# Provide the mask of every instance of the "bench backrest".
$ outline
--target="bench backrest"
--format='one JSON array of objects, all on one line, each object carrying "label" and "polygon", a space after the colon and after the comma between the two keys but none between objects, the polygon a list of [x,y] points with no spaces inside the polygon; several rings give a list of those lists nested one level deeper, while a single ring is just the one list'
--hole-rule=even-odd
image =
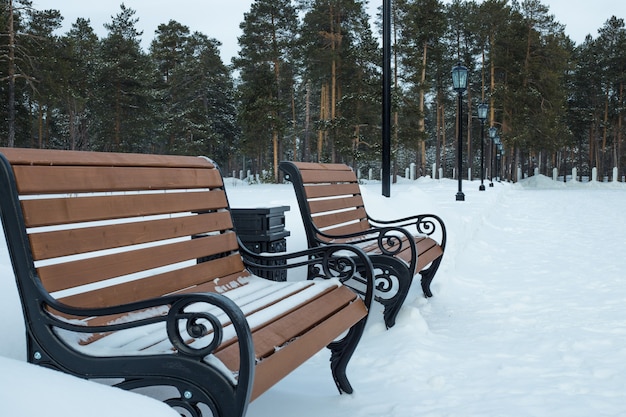
[{"label": "bench backrest", "polygon": [[[12,258],[21,257],[20,265],[34,264],[36,268],[29,279],[39,280],[47,292],[65,304],[76,307],[99,308],[147,299],[181,291],[217,291],[230,285],[240,277],[247,275],[239,252],[220,172],[209,160],[198,157],[75,152],[9,148],[0,150],[4,173],[1,180],[2,211],[14,210],[17,227],[5,232],[16,234],[25,227],[27,231],[23,253],[12,253]],[[3,179],[12,175],[16,178],[17,189],[12,188],[12,181]],[[16,195],[21,207],[11,207]],[[196,262],[203,257],[207,262]],[[25,274],[16,274],[20,280]]]},{"label": "bench backrest", "polygon": [[308,242],[310,247],[318,245],[318,240],[329,241],[330,238],[319,235],[320,230],[328,235],[340,235],[359,232],[370,229],[370,225],[364,205],[357,177],[350,167],[344,164],[309,163],[303,162],[280,162],[280,168],[285,174],[287,179],[293,183],[303,219]]}]

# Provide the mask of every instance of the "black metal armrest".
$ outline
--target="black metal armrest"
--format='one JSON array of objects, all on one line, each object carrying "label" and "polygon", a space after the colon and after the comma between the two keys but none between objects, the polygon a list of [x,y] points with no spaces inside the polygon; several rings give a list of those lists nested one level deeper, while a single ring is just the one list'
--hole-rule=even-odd
[{"label": "black metal armrest", "polygon": [[[105,325],[92,326],[76,324],[45,311],[44,302],[39,313],[43,320],[40,320],[38,326],[41,330],[42,325],[49,329],[44,333],[52,333],[51,328],[58,328],[73,332],[98,334],[136,328],[160,322],[164,323],[168,338],[177,355],[191,359],[194,364],[214,353],[222,342],[223,326],[217,316],[205,311],[186,311],[187,307],[201,303],[209,304],[218,308],[225,313],[236,334],[239,353],[239,367],[236,380],[232,388],[237,404],[247,404],[250,398],[255,370],[255,355],[251,331],[245,316],[235,302],[223,295],[215,293],[189,293],[162,297],[129,304],[99,309],[79,309],[68,307],[48,297],[48,307],[63,313],[86,317],[94,317],[128,313],[165,306],[169,308],[167,314],[133,320],[131,315],[129,321]],[[190,337],[194,339],[209,338],[208,342],[197,348],[189,344]],[[216,367],[210,361],[205,363],[211,370],[212,375],[223,374],[223,369]],[[120,387],[133,386],[133,380],[121,383]],[[181,328],[186,330],[187,334],[181,334]]]},{"label": "black metal armrest", "polygon": [[[390,256],[394,256],[401,252],[405,249],[404,244],[408,245],[411,252],[411,263],[408,270],[414,270],[418,257],[417,249],[411,233],[404,228],[394,225],[387,226],[376,226],[364,231],[340,235],[330,235],[316,228],[316,235],[329,239],[344,239],[348,241],[355,238],[355,243],[360,243],[375,242],[383,255]],[[324,240],[318,238],[319,244],[327,244]],[[401,239],[403,235],[405,239]]]},{"label": "black metal armrest", "polygon": [[374,289],[374,277],[373,266],[370,259],[362,249],[353,245],[345,244],[330,244],[294,252],[284,253],[260,254],[252,252],[239,242],[241,252],[244,256],[244,262],[247,266],[255,269],[272,271],[284,269],[289,269],[306,266],[309,271],[314,269],[320,272],[315,274],[316,278],[330,279],[335,278],[344,283],[358,275],[361,279],[365,279],[366,289],[364,301],[368,309],[370,308]]},{"label": "black metal armrest", "polygon": [[[79,317],[103,317],[119,315],[125,315],[126,320],[109,324],[95,326],[79,324],[74,321],[64,319],[50,312],[44,313],[42,308],[42,316],[48,325],[73,332],[84,333],[104,333],[136,328],[156,323],[165,323],[169,340],[180,354],[193,357],[201,358],[213,353],[221,343],[223,333],[222,324],[215,315],[205,312],[186,312],[186,308],[193,304],[205,303],[217,307],[227,315],[234,328],[239,341],[241,358],[248,358],[248,360],[243,359],[241,363],[241,371],[249,372],[244,367],[251,368],[254,364],[254,352],[252,344],[251,332],[245,316],[239,307],[226,296],[215,293],[192,293],[167,296],[106,308],[91,308],[87,309],[75,308],[60,303],[48,296],[45,304],[52,310]],[[179,322],[186,322],[184,327],[192,338],[197,339],[208,336],[212,338],[211,342],[201,348],[194,348],[188,345],[180,331]],[[135,319],[131,318],[133,313],[159,307],[167,307],[167,314],[155,314],[154,316]]]},{"label": "black metal armrest", "polygon": [[368,220],[374,225],[381,227],[391,225],[402,228],[413,226],[415,226],[417,233],[431,237],[439,230],[440,235],[440,241],[439,243],[442,249],[445,250],[447,235],[446,227],[443,221],[439,216],[432,214],[421,214],[393,220],[384,220],[374,219],[368,216]]}]

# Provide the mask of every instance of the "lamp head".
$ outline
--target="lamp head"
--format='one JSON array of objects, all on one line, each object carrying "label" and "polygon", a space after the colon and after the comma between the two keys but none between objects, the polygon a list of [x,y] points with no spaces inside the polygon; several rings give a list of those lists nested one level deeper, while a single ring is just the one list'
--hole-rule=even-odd
[{"label": "lamp head", "polygon": [[487,118],[488,108],[489,108],[488,104],[484,103],[482,103],[478,105],[478,119],[482,122],[484,122]]},{"label": "lamp head", "polygon": [[467,89],[468,79],[468,69],[459,62],[452,70],[451,74],[452,74],[453,87],[455,91],[459,93],[463,93]]}]

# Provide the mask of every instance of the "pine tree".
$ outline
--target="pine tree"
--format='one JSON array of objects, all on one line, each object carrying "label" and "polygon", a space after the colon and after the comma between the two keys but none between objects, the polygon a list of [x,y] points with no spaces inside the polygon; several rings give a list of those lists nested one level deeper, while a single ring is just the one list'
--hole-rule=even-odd
[{"label": "pine tree", "polygon": [[356,156],[379,151],[380,101],[380,55],[365,13],[363,1],[351,0],[316,0],[306,5],[306,12],[301,32],[303,61],[305,65],[305,81],[311,86],[313,107],[318,116],[317,128],[318,134],[315,154],[318,161],[326,161],[350,160]]},{"label": "pine tree", "polygon": [[[402,113],[404,117],[401,125],[397,127],[403,133],[401,137],[402,143],[407,147],[418,151],[417,165],[419,170],[425,163],[426,153],[426,94],[432,92],[436,82],[437,67],[442,64],[442,60],[445,53],[444,46],[441,41],[447,29],[447,23],[443,4],[438,0],[398,0],[400,35],[398,45],[401,58],[401,70],[400,74],[407,93],[402,98]],[[411,98],[416,97],[416,102]]]},{"label": "pine tree", "polygon": [[59,39],[53,32],[60,27],[62,18],[58,10],[37,11],[29,8],[28,13],[29,18],[26,30],[25,47],[35,59],[30,60],[33,69],[31,73],[37,87],[32,91],[29,109],[31,114],[32,138],[31,146],[41,148],[53,146],[50,142],[53,110],[58,108],[58,100],[63,90],[63,77],[67,76],[66,72],[60,70],[59,65],[61,49]]},{"label": "pine tree", "polygon": [[283,151],[282,144],[293,110],[293,93],[295,89],[294,58],[294,49],[298,22],[296,10],[290,0],[255,0],[240,26],[243,32],[239,39],[240,53],[234,64],[240,75],[239,94],[239,112],[245,151],[256,155],[258,161],[262,162],[267,154],[271,154],[274,178],[278,181],[278,163]]},{"label": "pine tree", "polygon": [[199,33],[190,34],[188,27],[171,20],[167,25],[160,25],[157,31],[157,36],[151,46],[151,57],[155,62],[160,75],[159,95],[162,106],[161,116],[163,132],[167,137],[167,153],[210,154],[221,165],[227,163],[239,136],[235,123],[236,115],[232,77],[230,70],[224,65],[219,55],[219,42]]},{"label": "pine tree", "polygon": [[96,97],[95,74],[98,64],[99,40],[88,20],[78,17],[65,37],[61,39],[62,45],[61,50],[64,54],[59,63],[63,65],[61,72],[68,75],[63,76],[63,90],[60,95],[60,106],[61,110],[59,122],[62,126],[61,133],[66,139],[64,147],[74,150],[86,150],[91,148],[94,132],[94,120],[95,115],[94,104]]},{"label": "pine tree", "polygon": [[134,17],[135,11],[122,4],[120,13],[112,19],[111,23],[105,24],[108,34],[101,42],[101,64],[97,70],[98,104],[95,114],[98,120],[98,134],[96,147],[101,150],[135,152],[153,152],[163,147],[158,135],[154,92],[156,71],[147,55],[140,49],[140,37],[142,33],[137,31],[135,27],[138,19]]},{"label": "pine tree", "polygon": [[0,11],[2,26],[1,37],[3,41],[1,45],[0,59],[6,63],[6,71],[0,81],[6,82],[6,93],[7,100],[6,105],[7,123],[6,127],[7,137],[7,146],[12,147],[19,143],[24,143],[28,140],[26,135],[16,139],[17,124],[21,127],[20,132],[28,132],[28,116],[25,110],[25,104],[17,99],[25,86],[17,83],[22,81],[29,85],[32,90],[35,79],[32,75],[31,63],[34,58],[25,46],[27,37],[25,34],[23,21],[25,13],[32,9],[32,4],[31,0],[2,0]]},{"label": "pine tree", "polygon": [[598,150],[597,165],[602,175],[609,175],[609,169],[615,166],[619,166],[619,158],[622,135],[623,123],[624,84],[626,76],[626,32],[624,20],[613,16],[598,31],[599,35],[595,42],[600,58],[596,64],[601,70],[602,76],[600,90],[603,96],[601,123],[601,145]]}]

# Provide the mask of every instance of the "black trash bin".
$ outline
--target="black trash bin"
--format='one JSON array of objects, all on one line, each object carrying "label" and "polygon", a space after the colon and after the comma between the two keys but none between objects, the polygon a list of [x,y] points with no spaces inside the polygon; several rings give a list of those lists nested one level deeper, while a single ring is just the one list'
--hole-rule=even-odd
[{"label": "black trash bin", "polygon": [[[249,250],[255,253],[271,253],[286,252],[286,239],[291,233],[285,230],[285,212],[290,210],[290,206],[274,206],[276,207],[252,208],[231,208],[231,212],[235,229],[240,240]],[[251,267],[252,272],[259,276],[277,281],[285,281],[287,275],[286,270],[262,271]],[[284,264],[286,261],[270,261],[272,265]]]}]

